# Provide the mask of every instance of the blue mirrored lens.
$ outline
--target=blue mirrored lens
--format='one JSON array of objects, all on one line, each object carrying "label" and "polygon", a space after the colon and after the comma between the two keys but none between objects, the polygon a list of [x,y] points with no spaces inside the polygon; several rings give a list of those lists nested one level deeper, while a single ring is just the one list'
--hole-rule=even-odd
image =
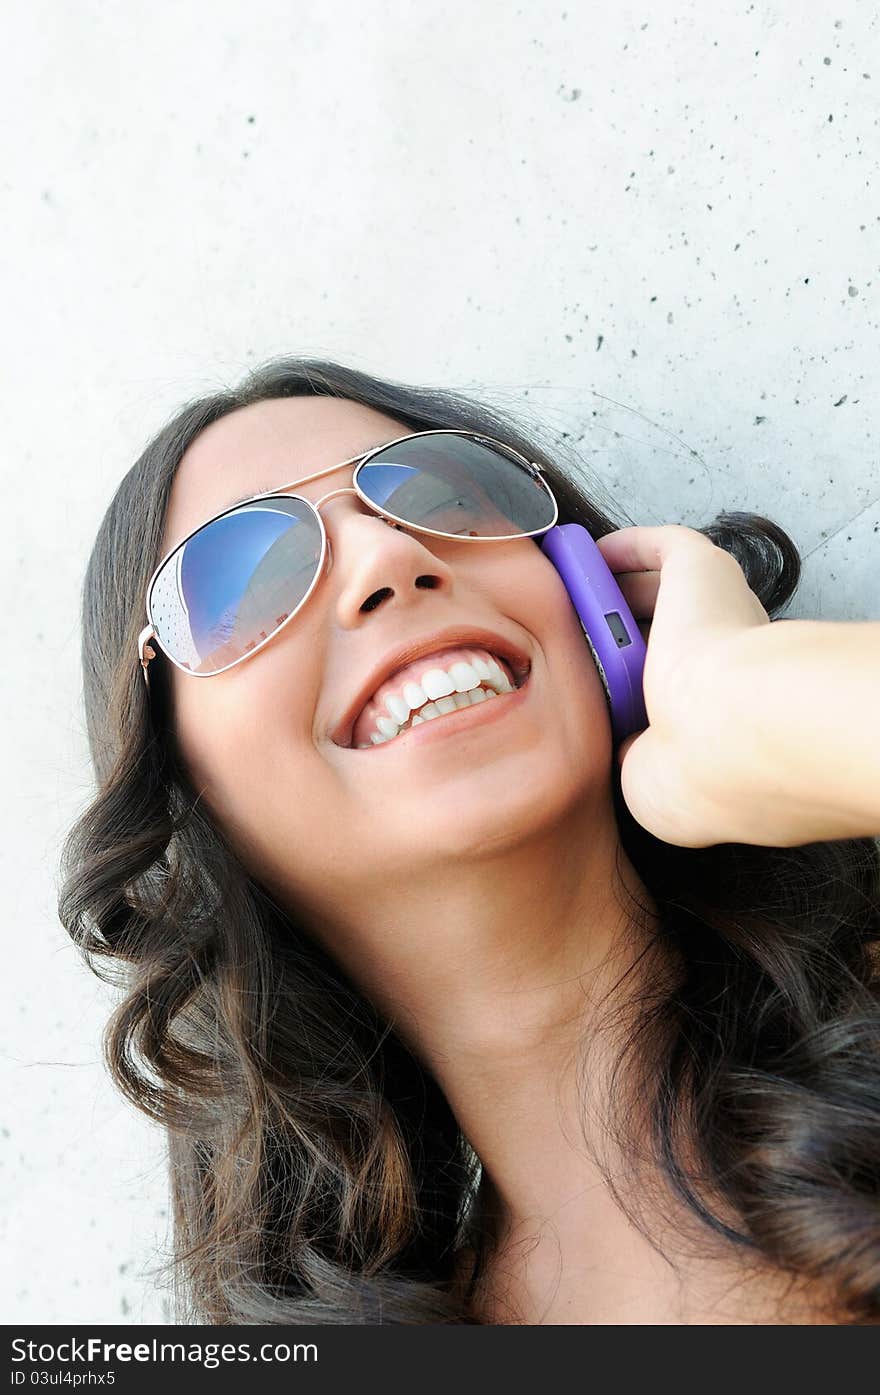
[{"label": "blue mirrored lens", "polygon": [[357,469],[357,485],[369,499],[398,519],[444,534],[485,538],[515,536],[551,526],[554,516],[554,502],[543,482],[535,477],[515,458],[494,447],[468,437],[442,433],[407,439],[382,451]]},{"label": "blue mirrored lens", "polygon": [[216,673],[264,642],[300,606],[317,574],[321,551],[321,534],[315,515],[298,499],[277,497],[244,506],[205,525],[171,555],[154,582],[150,597],[151,620],[164,647],[183,666],[202,674]]}]

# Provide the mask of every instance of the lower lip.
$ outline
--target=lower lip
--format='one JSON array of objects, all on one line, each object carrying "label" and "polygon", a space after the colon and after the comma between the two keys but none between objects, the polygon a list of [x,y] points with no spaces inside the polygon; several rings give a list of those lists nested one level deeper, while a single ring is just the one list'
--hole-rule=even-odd
[{"label": "lower lip", "polygon": [[374,744],[368,749],[351,748],[358,754],[364,756],[383,751],[386,747],[403,747],[410,748],[466,732],[472,728],[496,721],[522,706],[530,686],[531,678],[530,673],[520,688],[514,690],[435,718],[426,720],[388,741]]}]

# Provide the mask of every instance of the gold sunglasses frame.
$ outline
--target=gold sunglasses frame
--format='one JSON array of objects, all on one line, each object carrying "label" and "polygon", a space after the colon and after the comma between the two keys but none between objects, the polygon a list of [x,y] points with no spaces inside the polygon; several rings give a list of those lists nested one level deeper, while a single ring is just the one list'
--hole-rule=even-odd
[{"label": "gold sunglasses frame", "polygon": [[[529,460],[513,447],[481,433],[466,430],[441,428],[407,434],[376,446],[365,452],[284,486],[253,495],[232,505],[200,524],[167,552],[152,573],[146,589],[146,612],[148,622],[138,636],[138,657],[149,694],[148,663],[156,657],[155,645],[159,648],[168,660],[190,678],[212,678],[251,658],[269,643],[299,614],[322,579],[329,550],[329,541],[319,508],[328,500],[342,493],[355,493],[375,513],[393,527],[461,542],[492,543],[542,535],[556,525],[559,515],[558,503],[540,465]],[[315,512],[321,536],[321,553],[312,582],[296,609],[260,643],[222,668],[210,673],[198,673],[181,664],[164,648],[155,630],[150,603],[150,595],[156,579],[166,564],[196,533],[221,518],[259,500],[272,498],[277,496],[297,498]],[[366,496],[357,485],[358,472],[376,455],[404,441],[438,434],[460,436],[498,448],[524,466],[528,473],[542,484],[553,505],[554,517],[549,524],[530,532],[487,538],[464,537],[425,528],[400,519],[383,509]],[[353,465],[352,485],[332,491],[314,503],[291,491],[319,479],[349,464]]]}]

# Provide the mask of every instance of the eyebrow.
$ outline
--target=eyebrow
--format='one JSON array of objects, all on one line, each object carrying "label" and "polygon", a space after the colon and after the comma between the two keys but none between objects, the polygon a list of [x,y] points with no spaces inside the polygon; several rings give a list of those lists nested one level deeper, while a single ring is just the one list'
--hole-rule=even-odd
[{"label": "eyebrow", "polygon": [[[234,507],[258,495],[282,491],[287,492],[297,487],[297,481],[281,486],[274,484],[262,484],[248,494],[227,502],[221,506],[218,512]],[[339,468],[343,465],[350,465],[379,447],[369,447],[358,455],[340,463]]]},{"label": "eyebrow", "polygon": [[270,484],[261,484],[257,488],[252,490],[246,495],[227,502],[221,506],[218,512],[234,507],[239,504],[245,502],[255,496],[274,491],[278,487]]}]

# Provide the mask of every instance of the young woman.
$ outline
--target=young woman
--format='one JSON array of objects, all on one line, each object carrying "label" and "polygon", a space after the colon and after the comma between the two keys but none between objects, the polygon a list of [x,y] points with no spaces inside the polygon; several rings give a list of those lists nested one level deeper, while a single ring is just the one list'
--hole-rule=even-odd
[{"label": "young woman", "polygon": [[[93,967],[126,987],[106,1033],[107,1061],[121,1090],[167,1129],[175,1222],[176,1320],[213,1323],[872,1323],[880,1317],[880,1068],[876,946],[880,924],[880,762],[874,717],[880,682],[880,624],[769,623],[797,587],[799,555],[784,531],[754,514],[724,514],[707,528],[623,528],[592,503],[579,472],[484,406],[452,393],[403,387],[333,363],[288,358],[258,369],[241,386],[189,404],[160,432],[123,480],[101,525],[86,574],[83,610],[84,698],[98,794],[68,837],[59,915]],[[510,484],[510,450],[539,466],[563,522],[580,522],[600,544],[649,643],[644,688],[650,725],[615,751],[602,684],[571,602],[530,518],[492,536],[455,471],[483,467],[496,505]],[[393,495],[382,471],[352,481],[365,453],[420,432],[457,433],[434,441],[455,488],[441,500],[408,444],[409,482]]]}]

